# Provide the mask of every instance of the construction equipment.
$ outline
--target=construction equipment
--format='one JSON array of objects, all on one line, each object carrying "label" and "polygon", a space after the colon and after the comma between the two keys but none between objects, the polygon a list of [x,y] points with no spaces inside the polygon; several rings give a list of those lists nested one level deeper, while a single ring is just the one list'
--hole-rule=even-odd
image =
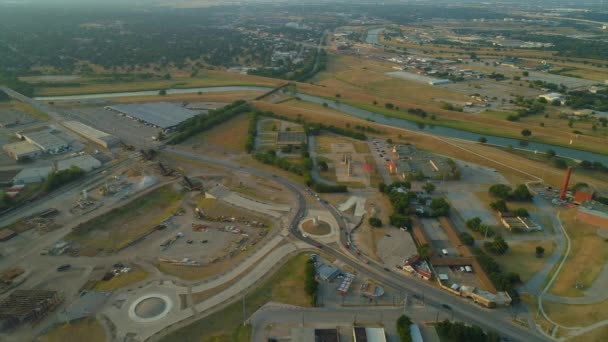
[{"label": "construction equipment", "polygon": [[159,160],[158,165],[159,167],[162,175],[165,176],[171,176],[174,172],[174,170],[167,167],[161,162]]},{"label": "construction equipment", "polygon": [[183,182],[184,187],[191,191],[201,190],[202,188],[202,184],[199,182],[191,179],[184,175],[183,177],[184,183]]}]

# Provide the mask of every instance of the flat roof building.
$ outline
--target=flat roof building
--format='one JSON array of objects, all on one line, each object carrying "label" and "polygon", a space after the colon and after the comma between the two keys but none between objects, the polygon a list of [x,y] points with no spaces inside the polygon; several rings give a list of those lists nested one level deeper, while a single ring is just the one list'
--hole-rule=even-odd
[{"label": "flat roof building", "polygon": [[337,329],[326,329],[304,328],[291,328],[291,342],[340,342],[339,334]]},{"label": "flat roof building", "polygon": [[20,141],[13,143],[7,144],[3,146],[3,150],[13,159],[17,161],[21,161],[27,159],[33,159],[39,156],[43,153],[40,148],[27,141]]},{"label": "flat roof building", "polygon": [[71,166],[75,166],[81,169],[86,172],[88,172],[101,166],[101,162],[95,158],[87,154],[82,155],[75,157],[57,161],[56,164],[56,170],[61,171],[69,169]]},{"label": "flat roof building", "polygon": [[307,142],[306,132],[301,132],[283,131],[277,133],[277,138],[276,142],[278,146],[293,145],[298,145],[298,146]]},{"label": "flat roof building", "polygon": [[320,279],[324,281],[331,281],[334,279],[341,273],[340,270],[332,265],[326,264],[320,264],[317,269],[317,273]]},{"label": "flat roof building", "polygon": [[63,139],[47,130],[42,130],[44,131],[39,131],[23,133],[19,133],[18,136],[22,137],[27,141],[35,145],[40,148],[43,152],[51,154],[59,154],[65,152],[69,149],[69,143]]},{"label": "flat roof building", "polygon": [[158,102],[156,103],[126,104],[108,106],[104,108],[114,111],[133,119],[155,126],[164,130],[168,130],[177,126],[181,123],[199,114],[196,112],[168,102]]},{"label": "flat roof building", "polygon": [[82,136],[92,141],[105,148],[110,148],[115,146],[119,144],[120,140],[116,137],[105,132],[101,131],[77,121],[64,121],[62,124],[69,129]]},{"label": "flat roof building", "polygon": [[27,184],[41,182],[45,180],[53,171],[52,167],[49,166],[45,167],[27,168],[20,171],[13,179],[13,184]]},{"label": "flat roof building", "polygon": [[591,200],[592,201],[585,201],[579,205],[576,217],[582,221],[600,228],[604,228],[608,229],[608,205],[603,204],[599,202]]},{"label": "flat roof building", "polygon": [[384,328],[380,327],[359,327],[355,326],[353,329],[353,342],[387,342],[386,335]]},{"label": "flat roof building", "polygon": [[0,128],[8,128],[24,124],[30,123],[36,121],[27,114],[11,110],[2,110],[0,113]]}]

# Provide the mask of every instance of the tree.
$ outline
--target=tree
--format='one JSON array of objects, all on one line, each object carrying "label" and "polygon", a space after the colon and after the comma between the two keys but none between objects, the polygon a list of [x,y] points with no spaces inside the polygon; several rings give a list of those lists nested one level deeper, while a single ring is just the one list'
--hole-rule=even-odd
[{"label": "tree", "polygon": [[393,109],[394,107],[395,106],[391,103],[385,103],[385,108],[389,109]]},{"label": "tree", "polygon": [[417,247],[417,250],[419,257],[425,260],[429,260],[432,254],[432,251],[429,245],[428,244],[424,244]]},{"label": "tree", "polygon": [[506,202],[503,200],[497,200],[497,201],[490,203],[490,206],[493,210],[501,212],[507,212],[508,210],[508,208]]},{"label": "tree", "polygon": [[376,217],[370,217],[368,220],[369,224],[373,227],[381,227],[382,225],[382,220]]},{"label": "tree", "polygon": [[423,187],[424,190],[429,194],[431,194],[436,188],[436,187],[433,183],[427,182]]},{"label": "tree", "polygon": [[443,198],[434,198],[431,202],[430,209],[431,207],[431,216],[433,217],[446,216],[449,214],[450,207],[448,202]]},{"label": "tree", "polygon": [[158,94],[158,95],[163,96],[167,95],[167,91],[165,89],[161,89]]},{"label": "tree", "polygon": [[512,190],[509,186],[502,184],[495,184],[490,187],[489,190],[490,195],[504,200],[508,199]]},{"label": "tree", "polygon": [[482,136],[478,138],[478,142],[482,143],[480,144],[485,144],[487,142],[487,138]]},{"label": "tree", "polygon": [[545,251],[544,247],[540,246],[536,246],[535,251],[536,257],[539,258],[543,257]]},{"label": "tree", "polygon": [[530,137],[532,134],[531,130],[527,129],[523,129],[521,132],[521,135],[525,137]]},{"label": "tree", "polygon": [[313,305],[315,304],[316,300],[316,292],[318,287],[318,283],[316,279],[316,271],[313,260],[309,259],[305,266],[305,290],[307,294],[311,297]]},{"label": "tree", "polygon": [[466,221],[466,226],[474,231],[478,231],[481,225],[482,221],[479,217],[475,217]]},{"label": "tree", "polygon": [[525,184],[521,184],[516,187],[516,189],[512,192],[511,196],[514,200],[519,201],[528,201],[532,200],[533,196]]},{"label": "tree", "polygon": [[473,246],[475,241],[473,237],[470,234],[466,232],[462,232],[459,236],[462,243],[468,246]]},{"label": "tree", "polygon": [[401,214],[397,213],[393,213],[393,214],[389,216],[390,224],[393,226],[401,228],[405,228],[409,230],[412,224],[411,218],[408,216]]},{"label": "tree", "polygon": [[527,77],[529,76],[529,72],[527,71],[523,71],[522,74],[522,76]]},{"label": "tree", "polygon": [[488,251],[494,254],[501,255],[507,252],[507,251],[509,247],[508,245],[502,236],[498,235],[497,234],[492,242],[486,241],[484,244],[484,248]]},{"label": "tree", "polygon": [[554,150],[550,149],[546,151],[546,154],[547,158],[552,158],[556,156],[556,152]]},{"label": "tree", "polygon": [[412,340],[411,336],[410,327],[412,323],[411,319],[407,316],[405,315],[401,315],[398,319],[396,324],[397,330],[399,336],[400,342],[411,342]]},{"label": "tree", "polygon": [[386,143],[391,144],[393,144],[393,140],[389,138],[387,140],[386,138]]},{"label": "tree", "polygon": [[328,171],[329,167],[327,162],[325,161],[319,161],[318,164],[319,169],[323,172]]},{"label": "tree", "polygon": [[524,208],[518,208],[513,211],[516,216],[521,217],[529,217],[529,212]]}]

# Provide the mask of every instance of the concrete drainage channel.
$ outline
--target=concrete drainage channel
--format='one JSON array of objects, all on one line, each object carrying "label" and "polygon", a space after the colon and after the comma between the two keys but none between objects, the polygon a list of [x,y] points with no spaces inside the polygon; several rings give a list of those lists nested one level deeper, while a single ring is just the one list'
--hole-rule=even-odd
[{"label": "concrete drainage channel", "polygon": [[164,317],[170,312],[173,306],[173,302],[168,296],[160,294],[150,294],[143,296],[133,302],[129,308],[129,317],[134,321],[142,323],[155,321]]}]

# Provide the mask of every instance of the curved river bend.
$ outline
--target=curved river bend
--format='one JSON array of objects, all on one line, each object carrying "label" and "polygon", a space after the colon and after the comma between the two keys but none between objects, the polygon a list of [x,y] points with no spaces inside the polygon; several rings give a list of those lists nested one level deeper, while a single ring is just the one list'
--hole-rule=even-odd
[{"label": "curved river bend", "polygon": [[[424,131],[430,134],[451,138],[456,138],[476,142],[481,135],[476,133],[440,126],[422,126],[417,123],[402,119],[387,116],[319,97],[301,93],[294,94],[305,101],[320,104],[327,103],[328,107],[349,115],[387,125],[417,131]],[[515,139],[491,136],[486,136],[488,144],[505,147],[510,146],[531,151],[544,151],[552,149],[560,156],[577,160],[586,160],[594,162],[599,162],[608,166],[608,155],[604,155],[555,145],[533,142],[523,141]],[[147,91],[138,91],[58,96],[36,97],[33,100],[43,101],[84,100],[135,96],[153,96],[158,95],[158,90],[151,90]],[[259,91],[266,92],[274,89],[269,87],[255,86],[222,86],[220,87],[209,87],[178,89],[168,89],[166,94],[173,94],[204,93],[238,91]],[[605,150],[608,154],[608,145]]]}]

